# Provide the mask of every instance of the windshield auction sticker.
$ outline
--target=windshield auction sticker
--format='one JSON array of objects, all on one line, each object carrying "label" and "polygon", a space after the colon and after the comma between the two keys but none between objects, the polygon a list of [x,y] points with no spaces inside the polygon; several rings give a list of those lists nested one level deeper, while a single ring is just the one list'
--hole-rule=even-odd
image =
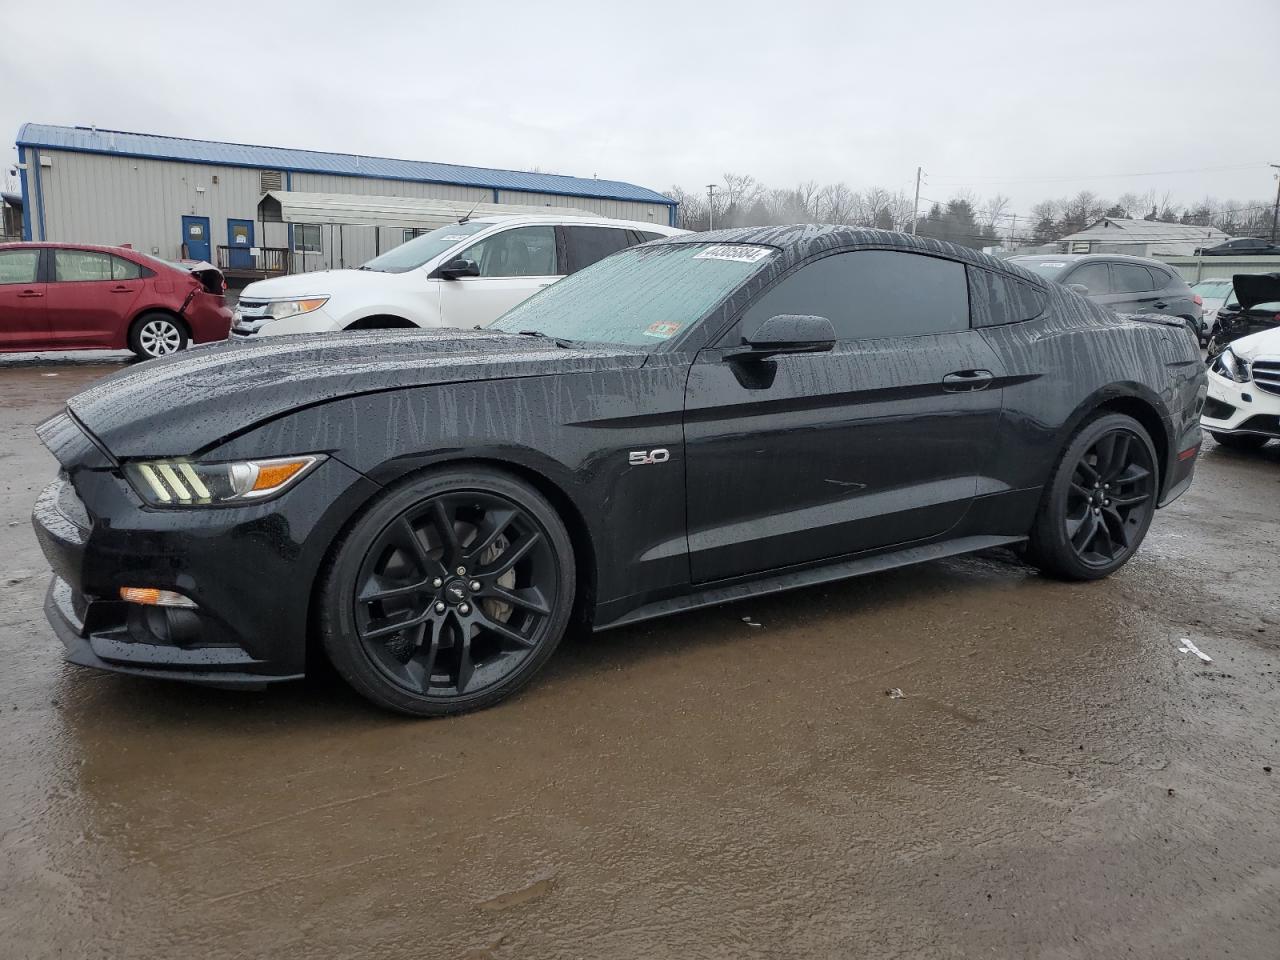
[{"label": "windshield auction sticker", "polygon": [[667,339],[674,335],[681,327],[682,323],[666,322],[659,321],[652,324],[643,331],[644,335],[647,336],[662,339]]},{"label": "windshield auction sticker", "polygon": [[694,259],[709,259],[751,263],[755,263],[772,253],[772,248],[734,244],[717,244],[709,247],[705,250],[695,255]]}]

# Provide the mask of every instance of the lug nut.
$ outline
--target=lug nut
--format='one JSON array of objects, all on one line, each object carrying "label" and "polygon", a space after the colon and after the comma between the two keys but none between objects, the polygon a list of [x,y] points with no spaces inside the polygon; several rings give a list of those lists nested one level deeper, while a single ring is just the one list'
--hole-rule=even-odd
[{"label": "lug nut", "polygon": [[464,614],[469,614],[471,609],[469,604],[465,603],[462,603],[459,608],[460,613]]},{"label": "lug nut", "polygon": [[441,578],[438,577],[433,579],[432,584],[433,588],[439,588],[442,586],[443,582]]},{"label": "lug nut", "polygon": [[437,613],[441,613],[445,612],[446,608],[446,604],[442,601],[437,601],[434,608]]},{"label": "lug nut", "polygon": [[481,583],[477,580],[472,580],[469,585],[469,589],[473,592],[478,592],[481,588]]},{"label": "lug nut", "polygon": [[466,576],[466,571],[465,567],[459,566],[456,570],[457,576]]}]

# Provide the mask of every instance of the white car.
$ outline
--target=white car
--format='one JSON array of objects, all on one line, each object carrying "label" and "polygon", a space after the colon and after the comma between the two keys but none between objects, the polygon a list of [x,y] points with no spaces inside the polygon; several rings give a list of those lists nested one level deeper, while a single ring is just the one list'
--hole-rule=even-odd
[{"label": "white car", "polygon": [[1191,286],[1192,292],[1202,298],[1202,312],[1200,335],[1202,347],[1214,331],[1218,310],[1233,298],[1233,280],[1228,278],[1212,278],[1200,281]]},{"label": "white car", "polygon": [[687,231],[647,223],[579,216],[526,215],[475,217],[422,234],[355,269],[331,270],[278,277],[253,283],[244,288],[234,314],[232,337],[241,338],[286,334],[401,327],[471,327],[486,325],[540,289],[615,252],[646,241]]},{"label": "white car", "polygon": [[1200,423],[1220,444],[1237,449],[1257,449],[1272,439],[1280,439],[1280,327],[1247,336],[1234,341],[1212,360],[1208,373],[1208,394]]}]

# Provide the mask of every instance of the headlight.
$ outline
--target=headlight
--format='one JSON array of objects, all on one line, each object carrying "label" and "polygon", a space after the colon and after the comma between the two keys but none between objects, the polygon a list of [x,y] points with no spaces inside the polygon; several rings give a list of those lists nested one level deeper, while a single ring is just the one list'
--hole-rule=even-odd
[{"label": "headlight", "polygon": [[124,468],[131,485],[148,505],[158,507],[178,507],[232,504],[262,500],[280,494],[310,472],[325,458],[322,454],[295,457],[219,463],[206,463],[183,460],[165,460],[129,463]]},{"label": "headlight", "polygon": [[1251,375],[1248,362],[1239,358],[1227,347],[1214,359],[1210,369],[1220,375],[1239,383],[1246,383],[1250,381]]},{"label": "headlight", "polygon": [[312,312],[323,306],[329,298],[324,296],[304,299],[277,301],[268,304],[265,311],[265,315],[273,319],[282,319]]}]

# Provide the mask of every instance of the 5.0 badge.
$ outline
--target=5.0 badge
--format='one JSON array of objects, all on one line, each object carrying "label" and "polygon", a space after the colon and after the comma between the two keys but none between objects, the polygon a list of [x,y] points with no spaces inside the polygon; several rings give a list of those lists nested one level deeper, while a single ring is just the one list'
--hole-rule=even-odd
[{"label": "5.0 badge", "polygon": [[629,465],[643,465],[663,463],[667,462],[670,458],[669,451],[665,448],[659,448],[649,451],[633,451],[629,452]]}]

